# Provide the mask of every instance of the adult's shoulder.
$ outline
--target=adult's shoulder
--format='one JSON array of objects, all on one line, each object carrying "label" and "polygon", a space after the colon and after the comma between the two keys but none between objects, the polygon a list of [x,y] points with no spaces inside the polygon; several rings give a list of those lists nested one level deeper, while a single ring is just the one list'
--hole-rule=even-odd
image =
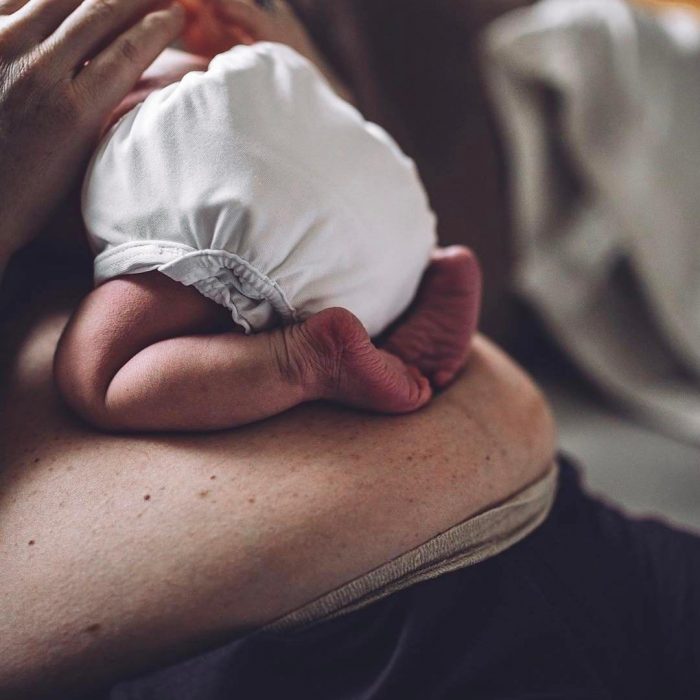
[{"label": "adult's shoulder", "polygon": [[229,638],[232,634],[269,621],[362,574],[513,494],[546,471],[552,458],[552,424],[545,401],[530,380],[487,340],[478,339],[469,365],[457,382],[422,411],[405,417],[372,416],[325,405],[311,405],[235,432],[204,435],[123,437],[92,432],[67,413],[54,391],[51,374],[53,350],[69,309],[50,309],[46,303],[59,297],[42,295],[35,307],[29,306],[8,364],[1,401],[0,446],[4,461],[0,489],[2,595],[0,617],[7,622],[0,645],[0,688],[18,687],[34,678],[49,678],[56,688],[92,668],[106,677],[149,667],[152,663]]}]

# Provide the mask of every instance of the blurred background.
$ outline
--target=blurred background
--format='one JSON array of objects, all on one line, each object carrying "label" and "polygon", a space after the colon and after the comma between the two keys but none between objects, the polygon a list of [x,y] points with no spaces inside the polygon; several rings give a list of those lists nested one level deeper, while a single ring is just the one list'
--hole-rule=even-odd
[{"label": "blurred background", "polygon": [[[685,171],[700,164],[700,91],[674,84],[675,75],[700,83],[700,16],[684,2],[684,14],[667,19],[667,9],[681,4],[657,0],[638,0],[629,19],[614,0],[560,0],[552,19],[528,14],[541,4],[523,0],[333,0],[292,0],[292,4],[357,96],[363,113],[386,127],[417,162],[439,218],[441,243],[466,243],[480,255],[486,284],[482,329],[515,354],[544,386],[559,420],[562,448],[582,462],[590,489],[636,513],[653,514],[700,531],[700,385],[694,362],[686,363],[663,319],[649,312],[656,346],[646,362],[647,335],[644,324],[629,338],[616,367],[604,367],[605,351],[592,363],[577,354],[577,335],[560,331],[558,319],[541,299],[570,292],[565,266],[552,288],[530,293],[519,281],[529,244],[523,220],[522,181],[538,166],[518,161],[512,138],[506,138],[510,116],[498,113],[483,51],[484,29],[508,16],[510,24],[497,36],[497,54],[512,93],[506,111],[527,107],[547,143],[548,185],[556,187],[560,209],[556,226],[549,222],[529,234],[546,238],[538,243],[545,263],[562,238],[572,211],[604,204],[604,224],[587,238],[578,232],[575,263],[608,246],[599,231],[615,239],[615,270],[583,279],[588,283],[618,288],[618,266],[638,277],[624,287],[635,308],[656,310],[653,295],[645,296],[644,268],[654,275],[654,265],[640,265],[626,246],[644,248],[648,239],[662,251],[676,243],[654,217],[663,207],[639,197],[644,166],[654,175],[644,181],[678,218],[679,259],[694,257],[694,213],[673,199],[679,181],[692,196],[694,184],[683,181]],[[561,42],[581,53],[549,57],[537,23],[550,22],[559,31],[590,32],[583,39]],[[628,223],[616,229],[603,183],[623,201],[630,190],[616,184],[626,177],[637,187],[636,198],[612,209]],[[580,124],[566,123],[586,92],[597,95],[581,107],[590,143],[582,143]],[[610,310],[613,335],[624,324],[627,306],[614,310],[604,294],[593,305]],[[615,22],[622,21],[632,34],[627,46],[616,46]],[[685,300],[681,322],[693,327],[695,305]],[[620,91],[629,95],[630,108],[615,102]],[[617,163],[641,163],[617,175]],[[562,65],[582,68],[562,76]],[[637,133],[638,143],[630,145],[627,133]],[[692,263],[700,289],[700,264]],[[630,86],[606,84],[612,80],[629,81]],[[640,376],[646,383],[626,391]],[[681,130],[694,136],[685,144]],[[656,290],[662,298],[667,291],[663,284]],[[532,25],[523,39],[521,26]]]}]

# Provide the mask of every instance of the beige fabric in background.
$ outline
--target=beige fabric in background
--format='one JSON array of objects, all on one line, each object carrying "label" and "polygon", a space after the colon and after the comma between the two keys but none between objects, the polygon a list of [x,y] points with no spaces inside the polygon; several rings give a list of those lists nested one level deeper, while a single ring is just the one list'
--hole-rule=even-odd
[{"label": "beige fabric in background", "polygon": [[700,236],[698,232],[700,168],[700,20],[696,11],[672,7],[654,12],[644,11],[624,0],[542,0],[531,7],[517,10],[494,21],[484,36],[484,61],[508,148],[514,198],[514,226],[518,250],[516,285],[573,361],[602,390],[640,420],[675,437],[700,445]]},{"label": "beige fabric in background", "polygon": [[556,494],[559,469],[556,462],[542,478],[504,502],[459,524],[408,552],[271,623],[263,629],[267,632],[280,632],[293,631],[358,610],[410,586],[489,559],[517,544],[543,523],[550,511]]}]

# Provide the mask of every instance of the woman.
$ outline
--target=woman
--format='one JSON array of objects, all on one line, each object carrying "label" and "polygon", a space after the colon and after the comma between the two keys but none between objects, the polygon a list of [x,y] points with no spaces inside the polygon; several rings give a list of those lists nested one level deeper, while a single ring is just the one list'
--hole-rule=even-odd
[{"label": "woman", "polygon": [[[552,424],[543,398],[524,375],[484,339],[476,341],[468,371],[424,412],[400,419],[360,415],[329,406],[310,406],[230,435],[124,438],[91,433],[67,414],[56,399],[50,365],[58,334],[84,287],[84,279],[66,283],[67,269],[42,261],[35,248],[23,260],[31,286],[6,322],[6,366],[1,411],[3,468],[0,492],[0,616],[4,626],[0,651],[0,695],[12,697],[48,689],[60,693],[105,682],[207,646],[273,620],[506,499],[550,470],[553,446]],[[70,191],[107,118],[149,64],[183,28],[182,10],[135,0],[6,0],[0,4],[0,218],[3,222],[0,255],[3,267],[42,227]],[[168,79],[179,69],[168,63],[152,80]],[[428,300],[447,291],[438,284],[428,288]]]}]

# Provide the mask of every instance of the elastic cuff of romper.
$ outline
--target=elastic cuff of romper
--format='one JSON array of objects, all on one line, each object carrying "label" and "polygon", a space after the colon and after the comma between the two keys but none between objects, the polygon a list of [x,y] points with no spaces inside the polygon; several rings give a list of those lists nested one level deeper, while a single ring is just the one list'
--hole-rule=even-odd
[{"label": "elastic cuff of romper", "polygon": [[300,320],[284,292],[276,282],[238,255],[221,250],[198,250],[183,244],[155,241],[125,243],[104,252],[95,259],[94,271],[96,284],[101,284],[115,276],[135,274],[151,271],[157,271],[186,286],[192,286],[204,296],[229,310],[235,323],[249,333],[265,330],[277,325],[292,323]]}]

